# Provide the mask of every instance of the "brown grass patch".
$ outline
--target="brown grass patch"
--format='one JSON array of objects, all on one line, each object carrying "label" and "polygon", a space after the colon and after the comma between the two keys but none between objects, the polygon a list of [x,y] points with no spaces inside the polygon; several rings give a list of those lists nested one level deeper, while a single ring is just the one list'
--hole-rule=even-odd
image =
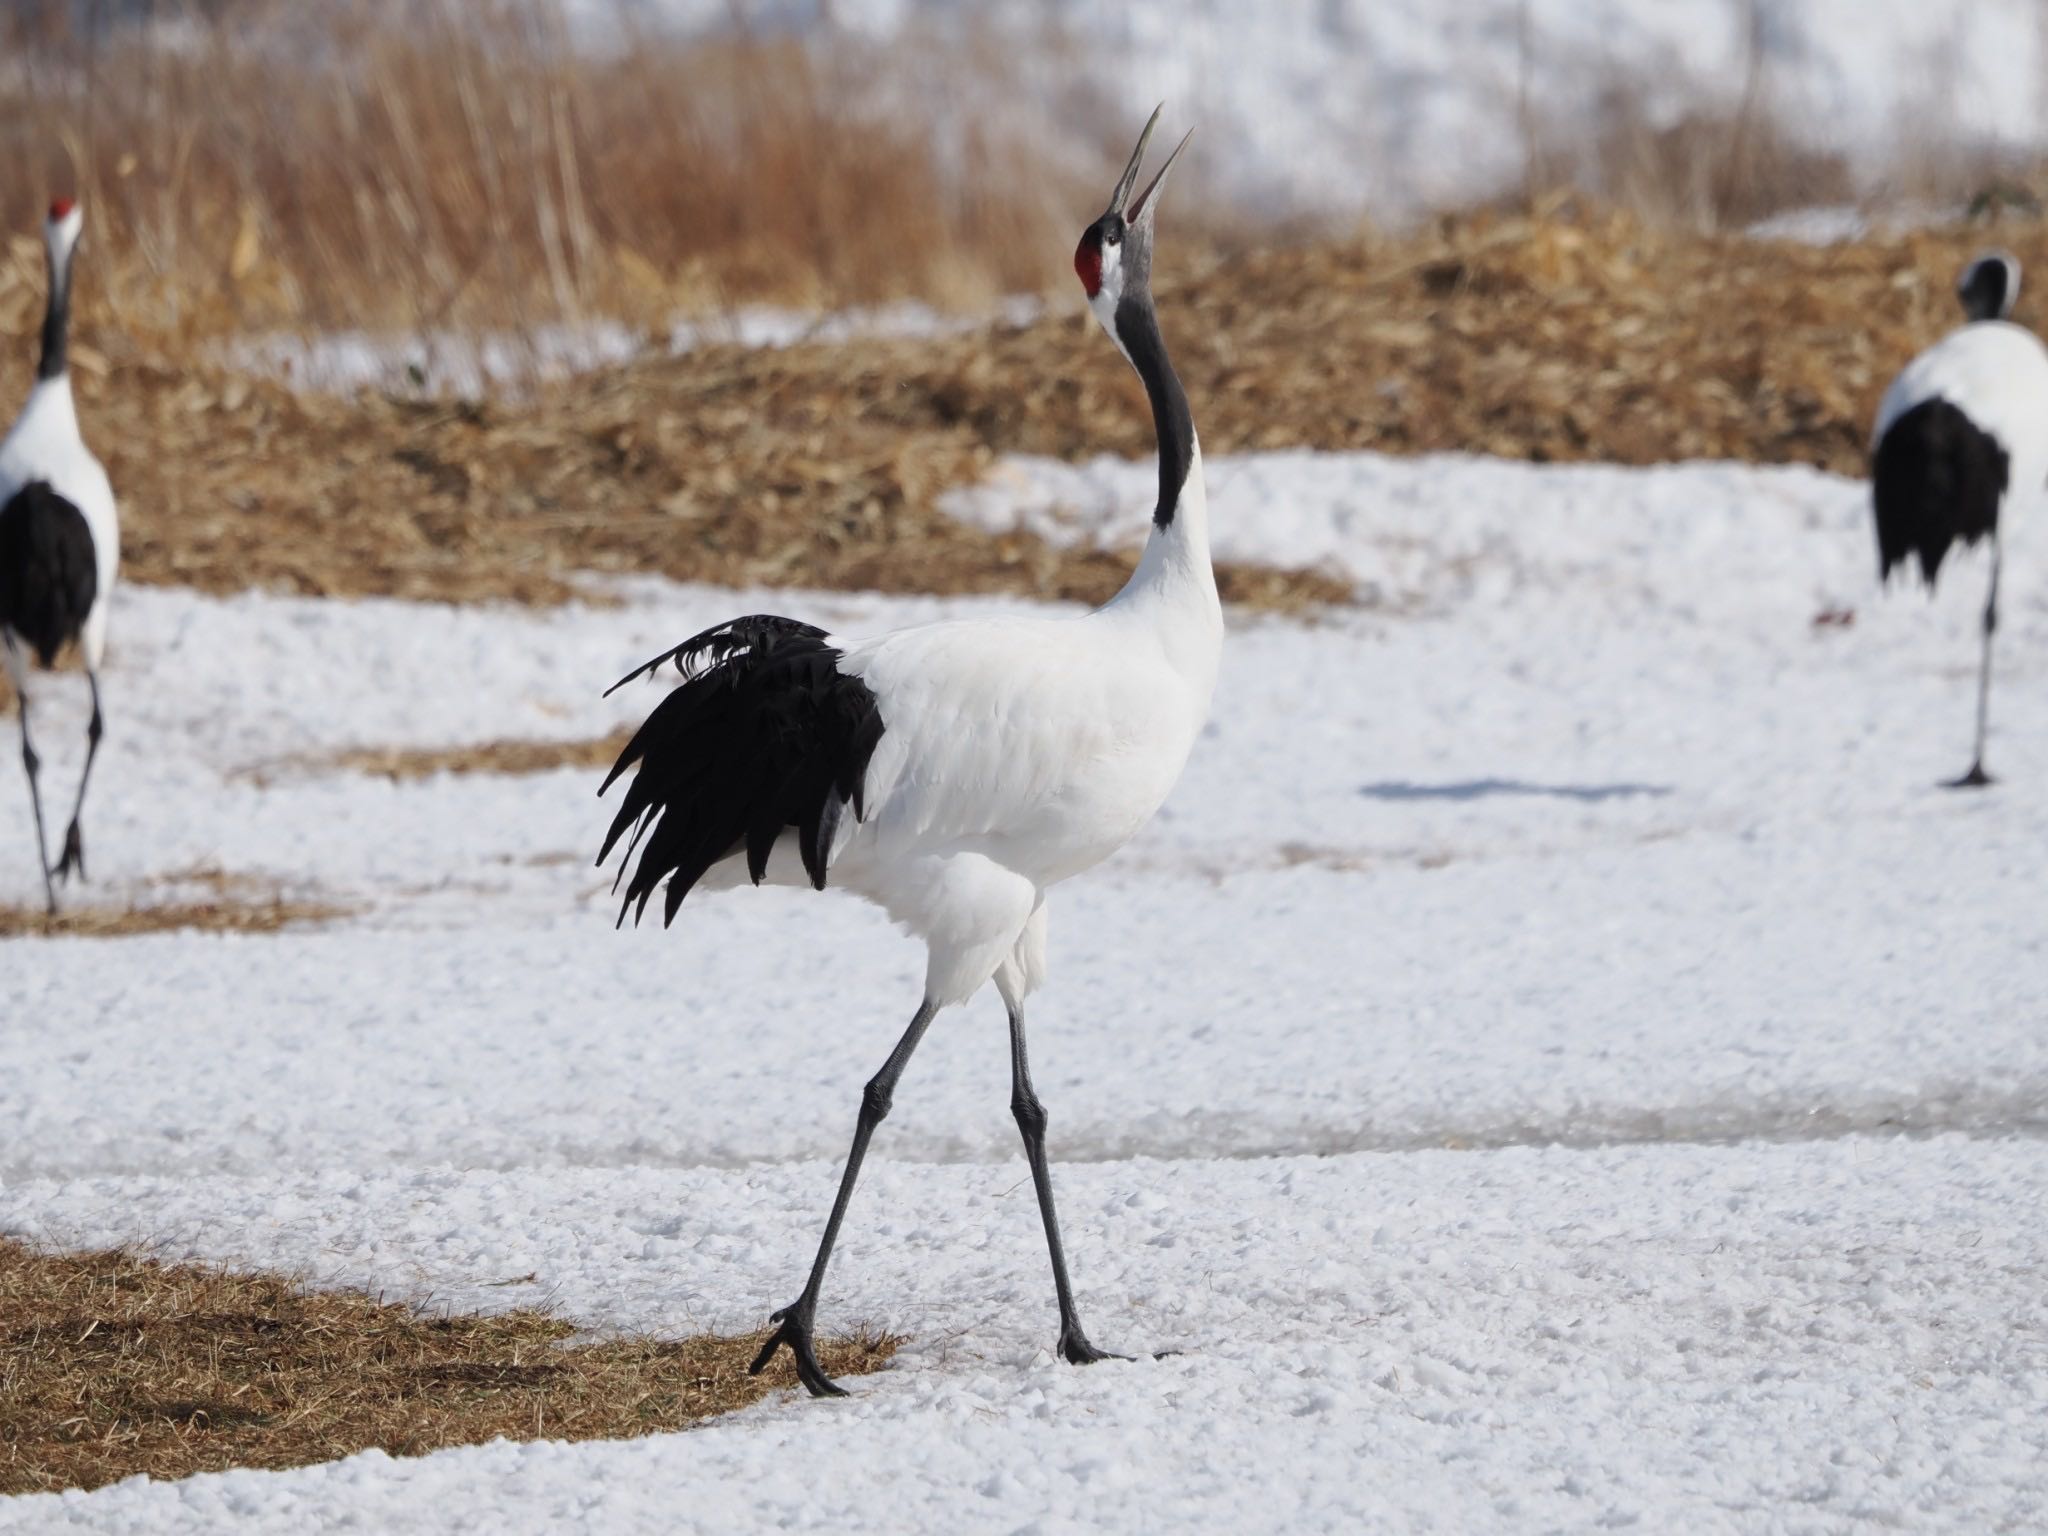
[{"label": "brown grass patch", "polygon": [[[295,396],[277,386],[140,363],[78,381],[90,432],[125,499],[124,576],[225,592],[257,586],[308,594],[556,602],[575,595],[577,573],[658,574],[725,585],[807,586],[904,592],[1006,592],[1100,602],[1129,574],[1125,556],[1058,549],[1028,534],[992,539],[939,511],[938,495],[985,473],[996,445],[955,403],[984,387],[986,337],[975,345],[901,342],[760,352],[727,346],[562,384],[529,402],[456,404]],[[1228,600],[1293,611],[1349,597],[1348,586],[1321,573],[1230,566],[1218,574]],[[1064,368],[1107,346],[1066,323],[1029,331]],[[1091,396],[1132,409],[1101,358]]]},{"label": "brown grass patch", "polygon": [[[493,1440],[624,1438],[679,1429],[747,1405],[794,1380],[785,1355],[758,1379],[744,1371],[764,1337],[628,1338],[568,1345],[572,1324],[527,1308],[495,1316],[437,1316],[351,1292],[307,1291],[288,1276],[159,1263],[122,1252],[54,1256],[0,1239],[0,1495],[98,1486],[139,1473],[163,1480],[234,1467],[281,1468],[331,1460],[373,1447],[399,1457]],[[843,1377],[877,1370],[895,1350],[892,1338],[821,1340],[819,1354],[828,1373]]]},{"label": "brown grass patch", "polygon": [[40,906],[0,906],[0,939],[27,937],[130,937],[177,931],[268,934],[293,926],[331,922],[350,915],[351,909],[334,903],[274,895],[266,899],[174,901],[122,908],[90,906],[65,907],[53,918]]},{"label": "brown grass patch", "polygon": [[[129,907],[67,906],[53,919],[39,906],[0,906],[0,939],[22,937],[126,937],[176,931],[236,933],[270,933],[293,926],[333,921],[351,915],[353,908],[304,893],[288,893],[273,883],[208,864],[179,869],[149,877],[144,884],[165,894],[163,899]],[[87,890],[73,888],[62,893],[74,900],[86,899]]]},{"label": "brown grass patch", "polygon": [[602,737],[560,741],[507,739],[464,745],[435,747],[356,747],[271,761],[248,770],[244,776],[261,785],[289,775],[347,772],[386,778],[394,782],[410,781],[445,773],[461,776],[474,774],[527,775],[569,768],[596,770],[609,769],[627,743],[630,733],[622,730]]},{"label": "brown grass patch", "polygon": [[[1868,427],[1885,384],[1912,354],[1960,322],[1953,281],[1970,255],[1995,242],[2032,267],[2048,263],[2048,224],[2035,217],[1925,230],[1825,247],[1651,228],[1631,218],[1563,201],[1533,215],[1485,214],[1444,221],[1413,237],[1258,252],[1161,272],[1160,312],[1210,453],[1300,447],[1411,453],[1462,450],[1527,460],[1646,464],[1696,458],[1811,464],[1853,476],[1864,472]],[[916,417],[970,421],[989,447],[1073,456],[1105,451],[1136,456],[1151,450],[1151,422],[1121,376],[1075,321],[974,338],[972,357],[933,349],[895,398]],[[2040,294],[2027,290],[2017,318],[2039,329],[2048,314]]]}]

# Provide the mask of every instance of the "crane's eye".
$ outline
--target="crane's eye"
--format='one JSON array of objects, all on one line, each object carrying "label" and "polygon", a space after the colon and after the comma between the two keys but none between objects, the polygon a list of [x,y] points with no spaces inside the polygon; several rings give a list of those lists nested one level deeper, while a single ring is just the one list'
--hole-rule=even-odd
[{"label": "crane's eye", "polygon": [[1120,244],[1124,237],[1124,226],[1120,219],[1110,223],[1105,229],[1103,238],[1107,244],[1113,245]]}]

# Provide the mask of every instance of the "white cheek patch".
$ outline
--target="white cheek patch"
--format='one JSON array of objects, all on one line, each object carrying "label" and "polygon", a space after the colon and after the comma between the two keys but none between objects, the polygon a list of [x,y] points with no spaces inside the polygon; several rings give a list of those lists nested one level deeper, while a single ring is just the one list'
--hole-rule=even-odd
[{"label": "white cheek patch", "polygon": [[1101,249],[1101,270],[1097,291],[1089,300],[1090,306],[1101,322],[1113,332],[1112,320],[1123,291],[1123,275],[1121,263],[1123,248],[1122,241],[1114,244],[1105,243]]}]

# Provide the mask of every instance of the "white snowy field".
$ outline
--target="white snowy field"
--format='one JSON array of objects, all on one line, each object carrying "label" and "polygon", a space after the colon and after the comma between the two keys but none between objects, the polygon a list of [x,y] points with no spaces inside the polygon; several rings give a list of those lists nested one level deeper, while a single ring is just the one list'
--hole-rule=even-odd
[{"label": "white snowy field", "polygon": [[[698,1432],[615,1446],[508,1446],[0,1502],[0,1530],[402,1530],[1103,1529],[2034,1529],[2048,1520],[2048,1044],[2037,850],[2048,844],[2048,562],[2022,539],[2010,558],[1989,794],[1935,788],[1966,764],[1981,561],[1962,562],[1937,602],[1877,594],[1862,488],[1813,473],[1696,465],[1644,472],[1286,454],[1209,465],[1220,549],[1331,563],[1374,600],[1315,623],[1234,623],[1212,727],[1166,813],[1123,856],[1053,898],[1053,983],[1034,1005],[1033,1044],[1082,1306],[1097,1343],[1172,1356],[1077,1371],[1052,1362],[1052,1289],[1008,1107],[1001,1010],[991,997],[943,1019],[911,1067],[854,1205],[820,1321],[898,1330],[906,1349],[843,1404],[788,1397]],[[625,667],[722,615],[772,606],[855,631],[967,606],[840,595],[741,594],[637,584],[616,605],[546,613],[122,591],[108,686],[109,737],[86,828],[96,901],[159,900],[204,868],[346,903],[353,917],[283,934],[0,943],[0,1231],[67,1246],[126,1241],[481,1307],[548,1301],[589,1327],[749,1329],[796,1293],[867,1077],[915,1004],[922,956],[874,914],[835,896],[750,891],[689,904],[674,930],[616,933],[593,853],[606,817],[589,772],[391,782],[291,765],[334,747],[595,735],[646,709],[652,690],[597,697]],[[1082,538],[1118,525],[1147,470],[1019,463],[961,512]],[[36,898],[24,794],[6,790],[0,902]],[[53,784],[76,762],[60,698],[38,720]]]}]

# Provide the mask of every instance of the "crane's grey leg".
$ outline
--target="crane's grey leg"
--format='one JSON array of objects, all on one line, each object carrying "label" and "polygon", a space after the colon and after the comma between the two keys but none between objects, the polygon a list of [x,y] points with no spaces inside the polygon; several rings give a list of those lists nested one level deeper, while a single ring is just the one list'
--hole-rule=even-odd
[{"label": "crane's grey leg", "polygon": [[29,720],[29,705],[25,691],[17,690],[22,757],[30,788],[40,863],[46,892],[46,908],[49,915],[57,915],[57,905],[51,868],[48,860],[44,820],[40,802],[39,777],[40,760],[32,745]]},{"label": "crane's grey leg", "polygon": [[804,1289],[796,1302],[772,1314],[771,1320],[780,1325],[749,1366],[750,1375],[760,1373],[783,1345],[790,1347],[801,1382],[815,1397],[846,1395],[823,1371],[814,1355],[813,1326],[816,1307],[829,1260],[872,1134],[891,1109],[894,1090],[903,1070],[938,1010],[929,999],[921,1004],[908,1027],[880,1069],[865,1086],[855,1132],[840,1186]]},{"label": "crane's grey leg", "polygon": [[86,877],[82,848],[80,817],[93,765],[103,733],[103,719],[96,672],[88,668],[88,680],[91,693],[92,711],[88,727],[88,749],[62,854],[56,868],[58,878],[68,878],[74,871],[82,882]]},{"label": "crane's grey leg", "polygon": [[1997,610],[2001,552],[1998,533],[1991,534],[1992,564],[1989,588],[1982,624],[1982,651],[1978,692],[1975,749],[1972,767],[1966,774],[1948,784],[1950,788],[1985,787],[1995,782],[1983,767],[1988,728],[1988,701],[1991,677],[1993,640],[1997,625]]},{"label": "crane's grey leg", "polygon": [[1088,1341],[1079,1319],[1068,1274],[1054,1200],[1045,1143],[1048,1114],[1034,1090],[1030,1078],[1021,1002],[1008,1006],[1013,1080],[1011,1107],[1023,1139],[1044,1226],[1053,1272],[1060,1317],[1060,1330],[1057,1353],[1069,1363],[1084,1364],[1101,1360],[1130,1358],[1098,1349]]}]

